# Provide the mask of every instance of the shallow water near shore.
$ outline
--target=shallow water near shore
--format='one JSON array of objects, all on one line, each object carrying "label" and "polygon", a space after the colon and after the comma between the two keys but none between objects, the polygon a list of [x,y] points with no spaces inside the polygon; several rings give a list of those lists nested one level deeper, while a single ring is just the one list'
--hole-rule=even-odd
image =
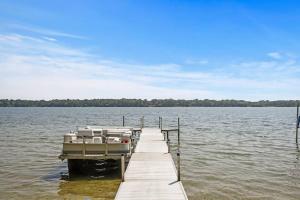
[{"label": "shallow water near shore", "polygon": [[[116,177],[67,179],[67,164],[57,159],[62,147],[63,134],[81,125],[122,125],[122,115],[126,116],[125,121],[126,125],[139,127],[139,117],[145,116],[145,125],[158,127],[158,116],[163,116],[163,127],[176,127],[177,115],[181,120],[182,182],[190,200],[201,199],[286,199],[295,200],[300,198],[300,154],[295,143],[295,124],[296,116],[294,108],[0,108],[0,148],[1,152],[0,167],[0,199],[113,199],[121,181]],[[171,135],[171,141],[175,150],[176,135]]]}]

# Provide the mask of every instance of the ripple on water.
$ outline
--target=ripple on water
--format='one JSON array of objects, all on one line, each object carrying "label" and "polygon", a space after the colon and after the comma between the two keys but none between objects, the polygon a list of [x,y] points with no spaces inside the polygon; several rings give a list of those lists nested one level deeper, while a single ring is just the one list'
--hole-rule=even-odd
[{"label": "ripple on water", "polygon": [[[88,178],[72,180],[66,179],[67,171],[66,164],[58,161],[57,157],[61,150],[61,144],[64,134],[79,125],[91,124],[106,125],[121,125],[121,115],[127,116],[127,125],[138,125],[139,118],[144,115],[146,125],[157,126],[158,120],[157,116],[163,117],[165,127],[176,127],[176,115],[181,117],[182,180],[188,196],[192,200],[218,199],[223,200],[240,199],[247,200],[280,199],[295,200],[300,198],[300,155],[294,143],[294,131],[295,113],[293,108],[0,108],[0,149],[1,153],[0,166],[0,193],[2,199],[113,199],[121,180],[115,178],[107,179],[94,179]],[[176,134],[171,134],[172,150],[176,151]]]}]

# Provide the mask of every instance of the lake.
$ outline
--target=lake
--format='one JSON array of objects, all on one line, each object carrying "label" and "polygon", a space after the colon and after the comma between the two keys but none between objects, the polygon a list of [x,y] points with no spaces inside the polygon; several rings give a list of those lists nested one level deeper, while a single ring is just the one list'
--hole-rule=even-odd
[{"label": "lake", "polygon": [[[163,116],[163,127],[176,127],[177,117],[181,118],[181,164],[181,176],[184,187],[190,200],[229,199],[281,199],[295,200],[300,198],[300,154],[295,143],[295,128],[296,112],[295,108],[204,108],[199,108],[0,108],[0,149],[1,153],[0,166],[0,199],[113,199],[120,183],[120,179],[113,177],[107,177],[100,179],[80,178],[73,180],[63,178],[67,171],[66,162],[61,162],[58,158],[62,148],[63,135],[81,125],[122,125],[122,116],[125,115],[125,125],[138,127],[140,116],[145,116],[145,126],[153,126],[158,127],[158,117]],[[175,151],[176,133],[170,136]]]}]

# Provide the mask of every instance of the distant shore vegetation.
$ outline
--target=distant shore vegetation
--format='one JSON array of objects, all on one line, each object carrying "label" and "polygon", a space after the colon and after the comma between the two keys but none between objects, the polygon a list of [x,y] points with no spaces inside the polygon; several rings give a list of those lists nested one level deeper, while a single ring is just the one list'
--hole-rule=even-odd
[{"label": "distant shore vegetation", "polygon": [[126,99],[87,99],[83,100],[75,99],[64,99],[42,100],[24,100],[16,99],[18,100],[8,99],[0,99],[0,107],[292,107],[296,106],[299,101],[295,100],[282,100],[270,101],[266,100],[258,101],[232,100],[213,100],[207,99],[201,100],[197,99],[191,100],[160,99],[154,99],[150,100],[144,99]]}]

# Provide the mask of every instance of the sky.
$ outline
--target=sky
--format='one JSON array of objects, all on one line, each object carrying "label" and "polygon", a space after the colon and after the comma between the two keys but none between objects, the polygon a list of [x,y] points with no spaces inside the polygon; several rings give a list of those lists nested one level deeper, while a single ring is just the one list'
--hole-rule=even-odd
[{"label": "sky", "polygon": [[147,0],[143,1],[85,0],[80,1],[60,0],[43,1],[37,0],[0,0],[0,99],[68,99],[119,98],[163,99],[167,98],[180,99],[239,99],[255,101],[262,100],[279,100],[300,99],[300,1],[281,0],[217,1],[167,1]]}]

